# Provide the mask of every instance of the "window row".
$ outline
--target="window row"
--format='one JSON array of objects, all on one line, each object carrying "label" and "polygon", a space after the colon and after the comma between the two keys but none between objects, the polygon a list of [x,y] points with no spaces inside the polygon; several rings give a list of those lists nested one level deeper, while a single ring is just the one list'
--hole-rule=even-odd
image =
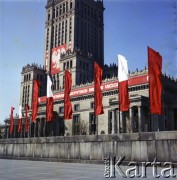
[{"label": "window row", "polygon": [[[80,104],[74,104],[74,108],[73,106],[75,112],[80,110]],[[64,107],[62,106],[63,107],[59,107],[59,113],[64,113]],[[91,102],[90,104],[90,108],[93,109],[94,107],[94,102]]]},{"label": "window row", "polygon": [[26,103],[27,105],[29,102],[30,86],[31,85],[25,85],[27,86],[23,86],[22,100],[22,105],[24,108]]},{"label": "window row", "polygon": [[147,85],[143,85],[131,87],[129,88],[129,92],[137,91],[144,90],[149,88],[150,87],[146,84]]},{"label": "window row", "polygon": [[90,18],[93,20],[96,20],[102,22],[103,20],[103,14],[102,12],[98,13],[98,9],[94,8],[92,8],[89,4],[82,2],[84,1],[80,2],[78,1],[76,5],[77,5],[78,13],[81,17]]},{"label": "window row", "polygon": [[89,70],[89,66],[88,62],[85,62],[80,60],[79,68],[80,66],[80,68],[86,70],[84,69]]},{"label": "window row", "polygon": [[63,65],[63,70],[70,69],[73,67],[73,63],[71,59],[70,61],[64,62]]},{"label": "window row", "polygon": [[38,80],[42,82],[44,79],[43,80],[43,75],[37,74],[37,78],[36,76],[37,80]]},{"label": "window row", "polygon": [[89,75],[87,75],[80,73],[80,84],[84,84],[88,82],[90,82],[90,80]]},{"label": "window row", "polygon": [[24,77],[24,82],[30,81],[31,79],[31,74],[25,74]]},{"label": "window row", "polygon": [[[67,19],[53,26],[52,35],[52,44],[53,42],[52,46],[55,47],[71,41],[72,35],[72,18]],[[47,41],[46,43],[48,46],[49,40],[49,34],[47,34],[47,39],[46,37]],[[69,21],[69,25],[68,23]]]},{"label": "window row", "polygon": [[[73,135],[85,135],[89,133],[91,135],[92,135],[96,134],[97,128],[97,122],[95,116],[93,112],[92,112],[90,113],[89,114],[89,122],[86,122],[85,119],[81,119],[80,114],[74,114],[73,117]],[[86,131],[90,130],[89,131],[89,132]]]},{"label": "window row", "polygon": [[[70,9],[74,8],[73,7],[73,4],[72,0],[70,2],[70,3],[67,1],[63,3],[56,6],[55,7],[53,10],[53,18],[56,18],[60,16],[65,14],[66,13],[70,11]],[[48,13],[48,21],[51,20],[52,16],[51,14],[51,10],[49,10]]]}]

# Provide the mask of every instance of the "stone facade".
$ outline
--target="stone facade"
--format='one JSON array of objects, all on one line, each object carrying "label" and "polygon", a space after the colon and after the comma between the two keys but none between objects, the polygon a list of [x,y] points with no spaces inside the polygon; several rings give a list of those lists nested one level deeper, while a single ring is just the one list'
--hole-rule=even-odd
[{"label": "stone facade", "polygon": [[[24,123],[20,134],[17,133],[17,129],[18,117],[16,117],[13,137],[30,137],[57,136],[88,135],[115,134],[123,133],[142,132],[158,131],[177,130],[177,99],[176,101],[177,82],[173,79],[164,75],[163,76],[163,103],[164,115],[149,115],[149,90],[147,69],[141,71],[137,71],[129,75],[129,87],[130,109],[126,112],[119,112],[118,85],[118,80],[115,76],[110,79],[104,79],[102,83],[103,104],[104,108],[104,114],[97,116],[94,115],[94,92],[93,83],[82,84],[78,86],[73,86],[70,94],[73,112],[73,116],[71,120],[63,120],[64,104],[64,90],[62,89],[54,91],[54,121],[47,123],[46,120],[46,96],[39,97],[39,106],[38,115],[35,123],[30,123],[30,114],[29,117],[29,122],[30,126],[28,134],[24,134]],[[9,120],[6,120],[6,137],[9,137]],[[28,113],[31,114],[31,109]]]}]

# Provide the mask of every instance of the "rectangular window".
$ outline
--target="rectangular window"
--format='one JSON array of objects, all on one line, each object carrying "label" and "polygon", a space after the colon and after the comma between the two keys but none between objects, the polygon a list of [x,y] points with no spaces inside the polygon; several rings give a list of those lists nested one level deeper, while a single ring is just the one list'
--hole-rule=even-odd
[{"label": "rectangular window", "polygon": [[79,104],[75,104],[74,107],[74,111],[78,111],[80,108]]},{"label": "rectangular window", "polygon": [[67,63],[67,69],[69,69],[69,60]]},{"label": "rectangular window", "polygon": [[50,19],[50,10],[48,13],[48,22]]},{"label": "rectangular window", "polygon": [[112,132],[112,111],[108,111],[108,134],[111,134]]},{"label": "rectangular window", "polygon": [[58,17],[58,6],[56,9],[56,17]]},{"label": "rectangular window", "polygon": [[66,12],[68,12],[68,2],[66,2]]},{"label": "rectangular window", "polygon": [[80,72],[80,83],[82,83],[82,74]]},{"label": "rectangular window", "polygon": [[61,16],[62,12],[62,6],[60,4],[60,9],[59,13]]},{"label": "rectangular window", "polygon": [[66,63],[64,63],[63,66],[63,70],[67,69],[66,68]]},{"label": "rectangular window", "polygon": [[86,79],[85,81],[85,75],[83,75],[83,81],[85,84]]},{"label": "rectangular window", "polygon": [[43,79],[43,76],[41,74],[40,76],[40,81],[44,80]]},{"label": "rectangular window", "polygon": [[53,16],[55,19],[55,7],[53,10]]},{"label": "rectangular window", "polygon": [[87,62],[86,65],[87,70],[89,70],[89,64]]},{"label": "rectangular window", "polygon": [[70,9],[72,9],[72,4],[73,6],[72,1],[73,0],[71,0],[70,5]]},{"label": "rectangular window", "polygon": [[70,62],[70,68],[72,68],[72,59]]},{"label": "rectangular window", "polygon": [[64,107],[59,107],[59,113],[64,113]]},{"label": "rectangular window", "polygon": [[64,88],[65,80],[65,76],[63,74],[63,90]]},{"label": "rectangular window", "polygon": [[94,106],[94,102],[91,102],[90,104],[90,108],[92,108],[93,110]]},{"label": "rectangular window", "polygon": [[92,135],[96,134],[96,127],[97,127],[96,123],[96,119],[94,113],[90,113],[89,116],[90,120],[89,118],[89,128],[90,126],[89,130],[91,136]]},{"label": "rectangular window", "polygon": [[76,135],[80,135],[80,115],[73,115],[73,124],[74,122],[73,130],[73,134]]},{"label": "rectangular window", "polygon": [[65,3],[63,3],[63,13],[65,13]]}]

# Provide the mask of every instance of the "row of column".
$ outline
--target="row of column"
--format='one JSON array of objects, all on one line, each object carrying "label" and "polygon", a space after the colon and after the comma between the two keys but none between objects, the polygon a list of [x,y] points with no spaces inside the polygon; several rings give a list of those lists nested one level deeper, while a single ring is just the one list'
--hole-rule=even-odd
[{"label": "row of column", "polygon": [[[18,126],[16,123],[13,128],[13,133],[10,137],[9,126],[6,126],[6,138],[10,138],[14,137],[12,138],[29,137],[38,137],[53,136],[53,132],[54,130],[53,126],[53,122],[48,122],[46,123],[45,119],[37,119],[36,122],[29,122],[29,127],[27,132],[25,132],[25,125],[23,122],[21,129],[21,130],[18,134]],[[46,127],[47,125],[47,129]]]},{"label": "row of column", "polygon": [[[127,127],[126,118],[126,112],[121,112],[119,113],[118,109],[112,109],[112,132],[111,132],[112,134],[121,133],[125,133],[126,131],[126,125]],[[138,108],[138,122],[135,121],[135,117],[134,114],[135,109],[133,107],[129,109],[128,114],[129,112],[130,129],[131,132],[135,132],[136,130],[136,125],[138,125],[138,129],[137,127],[138,132],[143,132],[144,130],[144,122],[145,124],[144,119],[145,119],[144,115],[143,108],[144,107],[140,106]]]}]

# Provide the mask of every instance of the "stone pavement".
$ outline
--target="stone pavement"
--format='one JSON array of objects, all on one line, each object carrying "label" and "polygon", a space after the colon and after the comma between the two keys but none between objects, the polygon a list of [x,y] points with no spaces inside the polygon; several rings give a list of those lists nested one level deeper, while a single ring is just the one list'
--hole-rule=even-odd
[{"label": "stone pavement", "polygon": [[[47,179],[54,180],[87,180],[96,180],[107,179],[109,178],[104,178],[104,168],[105,170],[104,164],[87,164],[75,163],[53,162],[38,161],[18,160],[14,160],[0,159],[0,180],[8,180],[12,179],[23,180],[49,180]],[[147,168],[147,178],[143,178],[146,179],[155,179],[152,174],[152,168],[148,167],[150,168]],[[118,174],[118,172],[115,173],[116,177],[117,178],[110,178],[113,179],[125,179]],[[121,166],[121,167],[124,172],[125,170],[131,167],[125,166]],[[174,169],[174,171],[177,175],[177,169]],[[159,173],[161,169],[159,167],[158,171]],[[167,178],[170,179],[177,179],[175,178]],[[161,177],[160,179],[166,179],[162,177]],[[139,178],[132,178],[135,179],[141,179]]]}]

